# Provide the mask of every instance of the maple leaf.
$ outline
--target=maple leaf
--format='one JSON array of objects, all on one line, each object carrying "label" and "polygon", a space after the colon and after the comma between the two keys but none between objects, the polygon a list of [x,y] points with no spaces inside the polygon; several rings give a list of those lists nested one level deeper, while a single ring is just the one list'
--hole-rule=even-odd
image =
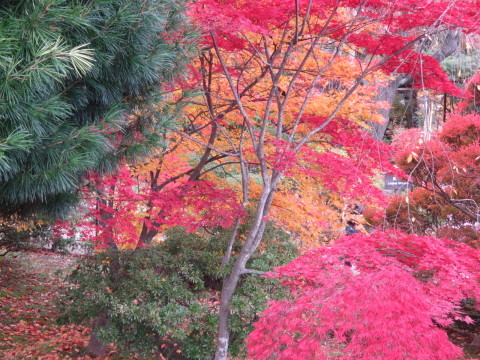
[{"label": "maple leaf", "polygon": [[278,359],[289,359],[295,353],[295,358],[316,359],[403,359],[407,356],[413,359],[429,358],[444,359],[455,359],[462,355],[461,350],[449,341],[445,331],[434,324],[450,325],[454,317],[470,323],[469,317],[457,315],[457,307],[462,299],[480,294],[480,288],[478,284],[480,262],[477,251],[465,245],[448,240],[407,235],[399,232],[387,232],[368,235],[355,235],[343,237],[332,245],[316,249],[267,275],[282,278],[284,284],[291,292],[291,299],[271,303],[247,340],[250,359],[267,359],[274,356]]}]

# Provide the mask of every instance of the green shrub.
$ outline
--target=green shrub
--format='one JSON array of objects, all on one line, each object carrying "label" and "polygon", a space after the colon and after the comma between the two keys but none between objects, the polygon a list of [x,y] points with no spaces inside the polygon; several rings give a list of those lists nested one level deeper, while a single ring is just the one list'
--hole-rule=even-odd
[{"label": "green shrub", "polygon": [[[72,288],[67,297],[63,298],[64,315],[63,320],[77,322],[87,321],[103,312],[109,313],[109,324],[101,330],[100,335],[103,340],[116,343],[120,349],[127,350],[144,355],[150,354],[161,347],[164,353],[176,348],[189,359],[209,359],[214,351],[214,341],[217,325],[217,307],[223,277],[229,269],[220,265],[230,234],[224,230],[217,230],[210,233],[188,233],[181,227],[168,232],[166,240],[157,245],[121,252],[115,260],[111,254],[100,253],[83,261],[71,275]],[[267,279],[254,275],[246,275],[232,303],[231,331],[232,335],[231,356],[242,356],[244,349],[243,341],[269,300],[283,296],[276,280]],[[296,256],[296,250],[288,235],[269,224],[265,233],[266,242],[249,264],[250,268],[267,271],[278,265],[285,263]],[[118,261],[118,274],[111,274],[111,261]],[[240,247],[240,243],[233,249],[233,258]],[[241,239],[247,227],[243,227],[239,233]]]}]

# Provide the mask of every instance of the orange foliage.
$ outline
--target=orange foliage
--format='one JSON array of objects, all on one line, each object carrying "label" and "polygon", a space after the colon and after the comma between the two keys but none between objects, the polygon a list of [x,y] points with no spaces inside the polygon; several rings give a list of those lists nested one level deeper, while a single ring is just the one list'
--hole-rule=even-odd
[{"label": "orange foliage", "polygon": [[[361,129],[368,129],[368,122],[383,121],[376,111],[385,104],[374,102],[375,90],[379,82],[389,80],[380,71],[372,72],[354,94],[347,99],[337,114],[339,120],[325,132],[312,136],[305,146],[309,151],[297,153],[293,150],[295,142],[314,129],[331,114],[362,71],[362,61],[354,56],[352,46],[343,46],[332,63],[332,51],[326,41],[314,49],[314,56],[309,57],[295,84],[289,89],[294,70],[299,68],[305,54],[308,50],[308,44],[298,43],[295,47],[294,56],[288,58],[286,68],[292,70],[281,76],[276,90],[266,67],[257,58],[251,47],[229,51],[221,51],[225,66],[235,81],[246,114],[254,131],[262,132],[262,114],[269,108],[269,120],[273,126],[265,135],[264,151],[270,168],[284,171],[286,176],[281,182],[273,202],[270,219],[275,220],[279,226],[298,236],[307,247],[330,241],[339,235],[342,227],[341,212],[347,202],[358,201],[377,208],[382,204],[380,190],[368,194],[354,191],[359,181],[371,182],[374,174],[368,174],[365,179],[360,159],[352,155],[355,142],[362,142]],[[202,151],[202,144],[206,143],[214,125],[219,129],[212,146],[225,152],[234,152],[242,149],[244,158],[249,162],[251,178],[248,184],[248,196],[250,200],[258,199],[262,191],[263,181],[260,170],[256,168],[256,156],[251,136],[245,134],[245,119],[240,109],[234,106],[228,90],[229,82],[213,49],[204,52],[192,67],[192,82],[196,82],[205,92],[204,99],[195,100],[185,110],[187,120],[184,128],[191,140],[188,145],[190,152]],[[359,176],[340,175],[335,180],[343,184],[334,189],[329,188],[332,178],[319,178],[318,174],[327,166],[326,162],[314,165],[309,152],[315,152],[319,158],[331,153],[330,161],[338,160],[348,167],[348,172],[358,172]],[[241,172],[238,164],[229,164],[205,175],[208,179],[225,183],[241,192]],[[384,149],[375,155],[372,146],[364,148],[364,160],[368,161],[376,157],[384,166],[388,157]],[[280,114],[277,105],[285,100],[288,95],[289,107]],[[250,40],[254,48],[262,38],[258,35],[250,34]],[[281,120],[284,132],[280,140],[275,130]],[[275,51],[276,41],[274,36],[266,51]],[[314,81],[317,69],[323,67],[327,70]],[[272,104],[267,103],[272,90],[275,94]],[[279,66],[282,60],[280,56],[272,66]],[[218,165],[229,160],[225,159],[214,162]],[[189,134],[187,129],[201,129]],[[339,137],[351,137],[347,142]],[[315,87],[310,89],[311,82],[315,83]],[[298,120],[299,111],[304,115]]]}]

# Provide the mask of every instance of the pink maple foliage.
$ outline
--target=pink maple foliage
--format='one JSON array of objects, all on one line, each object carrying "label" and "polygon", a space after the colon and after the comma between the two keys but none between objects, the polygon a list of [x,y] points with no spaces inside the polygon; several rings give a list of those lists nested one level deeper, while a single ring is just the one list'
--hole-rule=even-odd
[{"label": "pink maple foliage", "polygon": [[454,320],[473,321],[461,313],[460,306],[462,300],[480,295],[480,263],[478,251],[464,244],[460,244],[450,240],[409,235],[400,232],[390,231],[368,235],[358,234],[344,237],[330,246],[318,248],[284,266],[278,268],[267,276],[281,278],[284,284],[290,291],[290,297],[285,300],[272,302],[256,324],[247,341],[249,358],[259,360],[316,359],[355,359],[359,360],[402,359],[457,359],[462,356],[462,350],[449,341],[445,330]]}]

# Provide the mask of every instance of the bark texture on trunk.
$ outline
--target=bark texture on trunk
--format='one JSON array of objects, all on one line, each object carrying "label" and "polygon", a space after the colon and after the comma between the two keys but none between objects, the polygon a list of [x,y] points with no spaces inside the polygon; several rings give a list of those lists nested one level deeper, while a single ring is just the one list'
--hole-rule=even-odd
[{"label": "bark texture on trunk", "polygon": [[105,312],[101,312],[92,322],[90,339],[86,349],[85,350],[85,355],[91,356],[95,358],[101,358],[106,356],[106,350],[107,346],[100,340],[97,334],[97,330],[107,325],[108,321],[108,314]]},{"label": "bark texture on trunk", "polygon": [[246,261],[246,257],[241,255],[240,256],[230,274],[224,281],[222,289],[219,310],[219,320],[215,360],[227,360],[229,344],[229,328],[228,321],[230,313],[230,303],[236,289],[241,276],[241,272],[244,267],[242,264]]}]

